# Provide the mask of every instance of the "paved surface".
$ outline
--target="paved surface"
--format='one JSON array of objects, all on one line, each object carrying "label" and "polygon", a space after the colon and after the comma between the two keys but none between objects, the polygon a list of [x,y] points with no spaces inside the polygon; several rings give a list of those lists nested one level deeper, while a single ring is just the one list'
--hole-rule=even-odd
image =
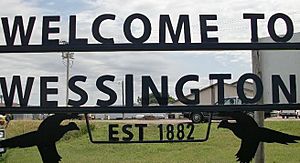
[{"label": "paved surface", "polygon": [[289,119],[284,119],[281,117],[274,117],[265,119],[267,121],[300,121],[300,120],[298,117],[297,119],[293,117],[287,118]]},{"label": "paved surface", "polygon": [[[151,120],[133,119],[130,119],[126,120],[94,120],[96,121],[110,123],[118,123],[135,124],[169,124],[186,123],[191,122],[191,120],[185,119],[167,119]],[[283,119],[280,117],[271,117],[273,118],[268,118],[264,120],[267,121],[300,121],[300,119],[298,118],[291,117],[288,119]],[[219,120],[214,120],[215,123],[219,122]]]},{"label": "paved surface", "polygon": [[129,119],[131,120],[95,120],[101,122],[114,123],[118,123],[135,124],[171,124],[186,123],[191,122],[190,120],[186,119],[168,119],[152,120],[145,120],[131,119],[133,120]]}]

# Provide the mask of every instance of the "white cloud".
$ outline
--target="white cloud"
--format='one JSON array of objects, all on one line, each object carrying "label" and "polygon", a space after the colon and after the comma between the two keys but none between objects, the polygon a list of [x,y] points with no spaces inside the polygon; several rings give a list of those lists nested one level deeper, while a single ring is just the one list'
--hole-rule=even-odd
[{"label": "white cloud", "polygon": [[34,1],[13,0],[5,1],[7,0],[5,0],[1,0],[1,8],[0,13],[2,17],[7,16],[12,16],[19,15],[26,16],[35,15],[39,13],[41,11]]}]

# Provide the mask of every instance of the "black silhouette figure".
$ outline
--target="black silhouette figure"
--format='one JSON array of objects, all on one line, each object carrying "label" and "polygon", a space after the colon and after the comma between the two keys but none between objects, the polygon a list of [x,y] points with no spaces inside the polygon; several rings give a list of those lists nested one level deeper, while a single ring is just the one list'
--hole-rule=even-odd
[{"label": "black silhouette figure", "polygon": [[64,125],[60,125],[61,122],[66,119],[72,119],[77,117],[77,115],[71,114],[56,114],[46,118],[39,126],[37,131],[30,132],[1,141],[0,142],[0,147],[7,148],[13,148],[18,147],[22,148],[34,146],[37,146],[41,156],[44,163],[57,163],[62,160],[60,159],[62,158],[58,153],[55,145],[56,141],[60,140],[63,136],[63,135],[69,131],[74,130],[79,130],[78,126],[73,122],[68,123],[70,124]]},{"label": "black silhouette figure", "polygon": [[218,126],[218,128],[226,128],[231,130],[237,137],[241,139],[241,145],[239,150],[236,154],[237,161],[239,161],[242,163],[249,163],[253,158],[256,152],[259,142],[274,143],[286,144],[291,143],[298,143],[294,140],[300,140],[300,137],[287,134],[277,131],[262,127],[259,127],[253,118],[245,113],[236,112],[234,113],[230,113],[230,117],[232,117],[235,121],[236,119],[236,123],[232,123],[227,121],[228,120],[222,120]]}]

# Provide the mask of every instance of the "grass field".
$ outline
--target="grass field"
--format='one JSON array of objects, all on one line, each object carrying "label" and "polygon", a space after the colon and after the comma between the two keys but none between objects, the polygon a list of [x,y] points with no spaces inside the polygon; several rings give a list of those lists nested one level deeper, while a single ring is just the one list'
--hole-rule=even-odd
[{"label": "grass field", "polygon": [[[235,153],[238,151],[240,142],[230,131],[223,129],[217,129],[217,124],[213,124],[211,132],[210,138],[207,142],[199,143],[179,143],[157,144],[105,144],[101,145],[93,144],[89,142],[87,133],[84,125],[84,121],[76,121],[77,125],[78,123],[82,131],[76,131],[68,133],[62,140],[57,143],[57,147],[59,152],[62,157],[62,162],[67,163],[80,163],[84,162],[88,163],[111,162],[133,163],[144,162],[189,162],[212,163],[227,163],[235,162]],[[280,163],[284,162],[295,163],[300,163],[300,143],[291,145],[269,144],[265,144],[266,154],[266,163]],[[38,151],[36,147],[30,147],[32,148],[20,149],[9,149],[6,154],[3,155],[2,162],[13,163],[40,163],[41,161]],[[9,137],[35,130],[41,121],[12,121],[10,125],[7,129],[7,136]],[[298,135],[300,135],[300,121],[275,121],[265,123],[267,127],[288,133]],[[105,123],[93,123],[94,129],[94,133],[99,136],[105,132],[103,127],[108,125]],[[151,125],[149,128],[155,131],[156,125]]]}]

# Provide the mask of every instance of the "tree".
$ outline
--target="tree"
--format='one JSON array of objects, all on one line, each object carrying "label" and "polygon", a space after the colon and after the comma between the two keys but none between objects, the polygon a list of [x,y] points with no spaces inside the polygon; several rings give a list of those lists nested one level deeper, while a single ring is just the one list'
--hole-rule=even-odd
[{"label": "tree", "polygon": [[[149,96],[149,104],[157,104],[158,103],[153,93],[150,93]],[[175,101],[175,100],[172,96],[168,95],[168,103],[174,103]],[[137,99],[138,104],[141,104],[142,103],[142,99],[143,98],[139,97]]]}]

